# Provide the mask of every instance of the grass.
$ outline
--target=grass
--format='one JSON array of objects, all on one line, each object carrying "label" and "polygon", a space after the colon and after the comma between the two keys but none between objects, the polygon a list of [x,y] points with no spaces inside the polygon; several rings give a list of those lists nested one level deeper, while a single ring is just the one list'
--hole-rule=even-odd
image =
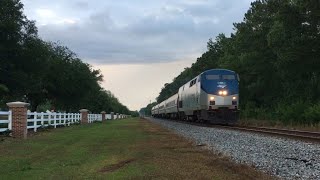
[{"label": "grass", "polygon": [[190,142],[164,129],[145,120],[134,119],[114,121],[109,121],[105,123],[98,123],[82,126],[76,126],[56,129],[38,133],[30,137],[26,140],[22,140],[7,138],[0,142],[0,179],[258,179],[270,179],[270,177],[257,171],[253,168],[248,166],[235,164],[228,159],[218,154],[215,154],[195,146]]}]

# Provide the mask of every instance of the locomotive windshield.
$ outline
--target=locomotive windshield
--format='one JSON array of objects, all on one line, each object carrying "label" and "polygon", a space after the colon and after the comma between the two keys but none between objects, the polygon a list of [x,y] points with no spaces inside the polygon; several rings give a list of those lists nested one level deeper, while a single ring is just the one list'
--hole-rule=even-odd
[{"label": "locomotive windshield", "polygon": [[209,80],[219,80],[220,79],[220,75],[206,75],[206,79]]},{"label": "locomotive windshield", "polygon": [[205,71],[201,76],[201,87],[203,91],[209,94],[219,95],[218,94],[219,90],[223,89],[227,91],[228,91],[228,95],[238,94],[238,86],[239,82],[237,78],[237,74],[234,72],[229,70],[221,69],[213,69],[211,70]]},{"label": "locomotive windshield", "polygon": [[222,75],[222,79],[225,80],[234,80],[235,79],[235,75]]},{"label": "locomotive windshield", "polygon": [[236,75],[222,75],[222,77],[219,75],[206,75],[206,80],[232,80],[236,79],[235,76]]}]

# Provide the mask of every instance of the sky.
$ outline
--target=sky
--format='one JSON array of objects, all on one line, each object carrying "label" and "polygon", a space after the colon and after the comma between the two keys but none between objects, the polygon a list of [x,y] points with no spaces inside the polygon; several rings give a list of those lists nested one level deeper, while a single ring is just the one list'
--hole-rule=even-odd
[{"label": "sky", "polygon": [[164,84],[170,82],[183,71],[184,67],[190,67],[192,63],[206,51],[206,44],[210,38],[214,39],[219,33],[224,33],[228,36],[233,30],[233,23],[242,21],[245,13],[248,9],[252,0],[143,0],[123,0],[119,1],[109,0],[54,0],[22,0],[24,11],[28,19],[36,21],[40,37],[45,40],[57,42],[68,47],[77,54],[80,59],[92,65],[96,69],[100,69],[105,81],[101,85],[106,89],[111,91],[119,100],[131,110],[137,110],[155,100]]}]

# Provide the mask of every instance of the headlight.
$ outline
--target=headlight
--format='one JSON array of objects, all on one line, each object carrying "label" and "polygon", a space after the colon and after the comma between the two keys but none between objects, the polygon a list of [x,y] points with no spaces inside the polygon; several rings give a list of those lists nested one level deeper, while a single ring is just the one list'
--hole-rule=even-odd
[{"label": "headlight", "polygon": [[210,97],[210,99],[211,101],[215,99],[214,97]]},{"label": "headlight", "polygon": [[223,95],[227,95],[228,94],[227,91],[223,91],[222,93]]},{"label": "headlight", "polygon": [[218,94],[221,95],[227,95],[229,93],[225,90],[221,91],[219,91]]},{"label": "headlight", "polygon": [[236,96],[233,96],[232,99],[235,100],[236,100]]}]

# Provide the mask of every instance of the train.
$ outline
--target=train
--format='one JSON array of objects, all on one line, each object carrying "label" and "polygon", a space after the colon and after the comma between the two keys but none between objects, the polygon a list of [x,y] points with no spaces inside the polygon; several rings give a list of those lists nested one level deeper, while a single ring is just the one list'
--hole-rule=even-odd
[{"label": "train", "polygon": [[227,124],[229,125],[236,124],[239,118],[239,75],[234,71],[226,69],[211,69],[203,72],[189,81],[178,89],[178,92],[160,103],[152,107],[151,114],[153,117],[160,118],[175,119],[187,121],[208,122],[216,124]]}]

